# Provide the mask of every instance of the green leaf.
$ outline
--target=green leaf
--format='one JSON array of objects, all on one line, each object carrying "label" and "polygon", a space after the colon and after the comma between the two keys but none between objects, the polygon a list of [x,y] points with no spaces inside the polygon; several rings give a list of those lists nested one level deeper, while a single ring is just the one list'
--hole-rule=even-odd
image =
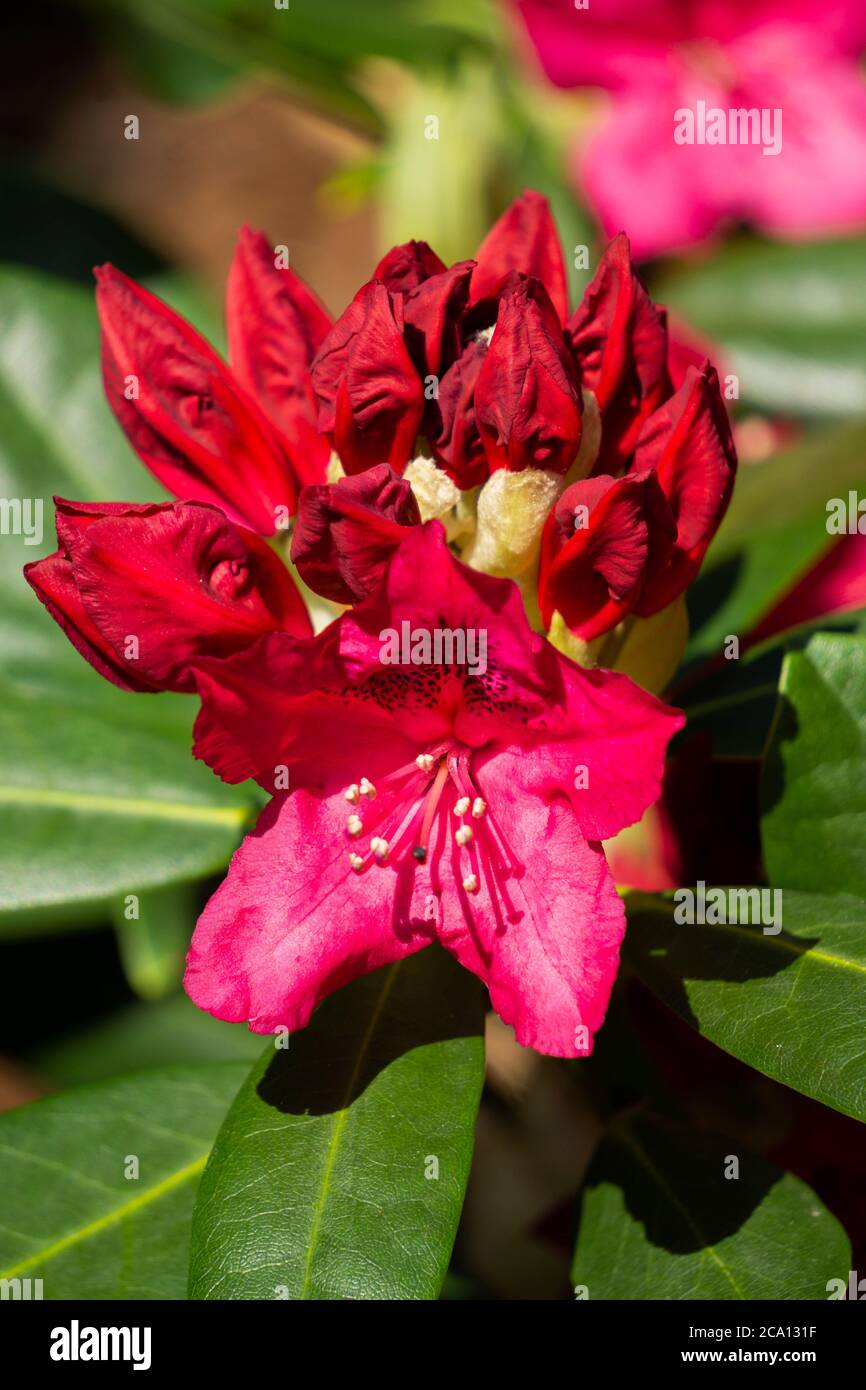
[{"label": "green leaf", "polygon": [[729,243],[716,254],[698,264],[680,267],[654,284],[654,297],[722,347],[732,370],[738,374],[743,398],[771,411],[804,415],[853,415],[866,413],[866,364],[862,350],[866,329],[866,241],[861,237],[815,243],[778,244],[745,237]]},{"label": "green leaf", "polygon": [[183,993],[155,1002],[135,1002],[89,1027],[40,1049],[27,1058],[27,1066],[60,1087],[85,1085],[123,1075],[128,1072],[172,1065],[236,1061],[247,1063],[244,1072],[261,1053],[261,1038],[251,1033],[245,1025],[225,1023],[196,1008]]},{"label": "green leaf", "polygon": [[780,686],[780,701],[772,744],[764,768],[762,832],[766,864],[771,881],[793,888],[854,894],[866,900],[866,688],[866,639],[857,635],[821,633],[814,636],[802,651],[790,652],[785,660]]},{"label": "green leaf", "polygon": [[766,753],[775,723],[780,677],[786,653],[804,647],[816,632],[834,629],[862,634],[866,625],[866,609],[861,608],[822,616],[796,628],[783,631],[746,651],[739,659],[721,662],[717,667],[693,668],[670,693],[671,701],[685,710],[688,722],[682,738],[689,738],[698,732],[710,734],[715,757],[760,759]]},{"label": "green leaf", "polygon": [[[585,1285],[590,1300],[825,1300],[829,1278],[847,1277],[851,1249],[843,1228],[804,1183],[754,1155],[739,1151],[736,1142],[679,1130],[640,1114],[620,1121],[603,1142],[591,1166],[585,1188],[572,1276],[575,1286]],[[731,1156],[740,1160],[737,1178],[725,1176]]]},{"label": "green leaf", "polygon": [[229,1111],[204,1177],[194,1217],[190,1296],[199,1299],[430,1299],[438,1297],[455,1237],[471,1158],[476,1111],[483,1079],[483,996],[476,980],[436,947],[358,981],[323,1004],[308,1028],[293,1037],[287,1050],[270,1044]]},{"label": "green leaf", "polygon": [[675,923],[673,901],[634,894],[627,896],[629,922],[624,960],[657,996],[709,1040],[762,1073],[841,1112],[866,1122],[866,1067],[864,1063],[863,1020],[866,1015],[866,906],[860,898],[799,893],[786,888],[781,895],[782,931],[766,935],[760,925]]},{"label": "green leaf", "polygon": [[[243,1075],[243,1066],[231,1064],[146,1073],[66,1093],[0,1116],[0,1149],[4,1178],[0,1191],[0,1278],[42,1278],[45,1300],[184,1299],[191,1213],[195,1190],[221,1118]],[[126,1178],[133,1157],[138,1160],[138,1178]]]},{"label": "green leaf", "polygon": [[107,721],[104,711],[89,714],[45,698],[28,698],[6,691],[0,710],[0,931],[16,933],[15,912],[66,904],[104,904],[109,898],[215,873],[227,862],[250,817],[250,802],[242,790],[228,788],[172,740]]},{"label": "green leaf", "polygon": [[144,1000],[158,1000],[174,992],[182,980],[185,958],[198,912],[198,895],[194,885],[183,883],[141,894],[129,894],[112,904],[111,912],[124,971],[131,988]]}]

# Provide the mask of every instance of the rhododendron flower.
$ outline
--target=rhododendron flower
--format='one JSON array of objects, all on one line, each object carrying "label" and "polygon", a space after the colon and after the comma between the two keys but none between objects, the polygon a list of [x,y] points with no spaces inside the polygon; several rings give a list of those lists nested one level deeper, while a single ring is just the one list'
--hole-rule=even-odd
[{"label": "rhododendron flower", "polygon": [[291,557],[303,580],[316,592],[337,603],[350,604],[362,599],[378,582],[391,555],[412,525],[421,524],[420,512],[410,485],[396,476],[385,463],[358,475],[344,477],[333,484],[310,486],[302,491],[298,518],[292,540]]},{"label": "rhododendron flower", "polygon": [[[618,0],[595,0],[580,10],[569,0],[516,0],[546,75],[560,87],[599,86],[611,93],[611,110],[602,128],[576,156],[576,171],[608,232],[627,225],[637,256],[649,256],[701,240],[724,219],[748,220],[779,235],[812,235],[861,225],[866,219],[866,84],[856,63],[866,43],[866,14],[858,0],[830,0],[820,7],[803,0],[731,0],[723,6],[706,0],[684,5],[672,0],[656,0],[637,6]],[[724,112],[752,109],[782,113],[781,138],[766,155],[762,143],[674,143],[675,113],[696,110],[698,101]],[[815,168],[820,168],[821,197],[815,197]]]},{"label": "rhododendron flower", "polygon": [[228,280],[227,320],[232,369],[195,330],[163,302],[109,265],[96,270],[105,391],[113,412],[142,460],[170,492],[184,499],[207,502],[221,507],[232,519],[268,537],[296,511],[298,489],[305,483],[324,479],[330,449],[317,430],[309,366],[331,323],[327,313],[291,269],[279,267],[263,235],[243,231]]},{"label": "rhododendron flower", "polygon": [[[625,429],[650,389],[653,403],[663,395],[667,349],[662,318],[656,342],[649,343],[640,314],[625,299],[645,294],[634,277],[624,238],[604,262],[617,258],[602,287],[595,286],[594,311],[576,315],[579,343],[567,323],[566,266],[547,200],[528,190],[504,213],[480,246],[477,259],[446,268],[425,243],[411,242],[390,251],[327,336],[313,365],[313,380],[320,405],[319,427],[327,434],[346,472],[356,473],[383,461],[401,473],[425,447],[461,490],[480,485],[494,470],[536,468],[564,475],[575,464],[581,440],[583,357],[590,372],[607,351],[620,429]],[[635,372],[646,387],[631,388]]]},{"label": "rhododendron flower", "polygon": [[[575,312],[569,319],[564,256],[546,199],[529,190],[514,201],[485,237],[476,258],[447,267],[427,244],[416,240],[391,249],[334,324],[303,283],[276,259],[263,235],[243,231],[229,278],[227,309],[231,370],[180,316],[110,267],[98,272],[105,380],[110,403],[146,464],[181,497],[218,504],[228,517],[267,535],[288,526],[303,487],[314,487],[293,538],[293,556],[312,588],[336,603],[356,601],[368,589],[366,570],[383,564],[403,528],[434,517],[442,519],[463,560],[488,573],[518,577],[526,592],[534,589],[543,527],[565,487],[602,474],[617,482],[596,522],[634,489],[620,477],[653,468],[660,483],[666,470],[643,434],[673,395],[666,318],[635,275],[625,235],[614,238]],[[681,592],[721,517],[726,491],[708,476],[700,485],[691,458],[686,492],[678,475],[665,492],[678,530],[666,570],[670,597]],[[648,573],[638,562],[654,513],[637,521],[628,593],[619,574],[610,592],[606,615],[655,612],[662,580],[646,595]],[[608,558],[578,600],[565,590],[581,569],[561,559],[558,586],[547,585],[540,598],[543,613],[585,611]],[[384,469],[381,486],[400,506],[385,502],[377,481],[332,493],[326,482]],[[418,504],[417,515],[405,490],[398,494],[387,470],[405,476]],[[365,557],[353,578],[354,550]],[[659,569],[655,544],[649,570]],[[583,569],[596,546],[583,551]]]},{"label": "rhododendron flower", "polygon": [[543,284],[514,272],[509,278],[500,298],[495,330],[475,386],[475,417],[491,468],[503,467],[516,470],[534,466],[565,475],[575,460],[581,436],[582,403],[576,367],[562,334],[561,324]]},{"label": "rhododendron flower", "polygon": [[730,500],[736,468],[736,455],[715,372],[707,363],[701,372],[690,366],[681,389],[643,422],[630,471],[617,478],[604,474],[573,484],[562,494],[544,526],[539,571],[539,607],[547,627],[557,610],[574,633],[588,642],[614,626],[630,612],[647,618],[672,602],[694,578]]},{"label": "rhododendron flower", "polygon": [[87,504],[56,498],[56,523],[60,550],[24,568],[26,579],[79,652],[106,678],[125,690],[195,690],[191,662],[204,655],[222,657],[248,646],[268,631],[283,630],[304,638],[312,631],[304,603],[286,568],[272,549],[255,534],[237,527],[217,509],[201,503],[134,504],[124,503]]},{"label": "rhododendron flower", "polygon": [[[279,633],[224,661],[201,660],[196,673],[203,706],[196,727],[196,752],[229,782],[254,777],[271,792],[284,769],[291,789],[275,795],[198,922],[188,959],[186,987],[194,1002],[225,1020],[248,1020],[253,1031],[303,1027],[318,1002],[351,979],[438,941],[487,984],[493,1005],[522,1043],[559,1056],[584,1055],[602,1021],[617,965],[624,915],[598,842],[638,818],[657,795],[667,741],[682,724],[681,716],[619,675],[580,669],[529,628],[516,585],[478,574],[454,559],[438,522],[411,529],[391,559],[377,590],[315,638],[303,642]],[[487,672],[471,674],[465,663],[383,665],[383,635],[408,621],[414,630],[487,633]]]}]

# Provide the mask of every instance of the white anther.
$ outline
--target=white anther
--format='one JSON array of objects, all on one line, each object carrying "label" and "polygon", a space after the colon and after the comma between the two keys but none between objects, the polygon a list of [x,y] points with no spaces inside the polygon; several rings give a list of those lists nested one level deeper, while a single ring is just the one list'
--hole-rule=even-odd
[{"label": "white anther", "polygon": [[432,770],[435,760],[433,756],[423,752],[416,757],[416,764],[421,772],[428,773]]},{"label": "white anther", "polygon": [[461,825],[455,833],[455,839],[457,844],[462,847],[471,842],[473,838],[473,830],[467,825]]},{"label": "white anther", "polygon": [[486,802],[480,797],[476,797],[472,804],[472,813],[473,818],[480,819],[486,813]]},{"label": "white anther", "polygon": [[463,887],[466,892],[471,893],[477,893],[479,885],[477,877],[474,873],[470,873],[463,881]]},{"label": "white anther", "polygon": [[387,857],[389,850],[389,842],[383,838],[377,837],[372,837],[370,844],[371,851],[379,862],[383,862]]},{"label": "white anther", "polygon": [[345,800],[351,804],[356,804],[359,802],[361,793],[360,787],[356,784],[351,784],[344,793]]},{"label": "white anther", "polygon": [[371,782],[366,777],[362,777],[359,787],[360,794],[371,800],[375,799],[377,793],[375,785]]},{"label": "white anther", "polygon": [[347,820],[346,826],[349,836],[356,837],[362,833],[363,827],[363,823],[360,817],[356,814],[351,814]]},{"label": "white anther", "polygon": [[364,862],[364,857],[356,853],[352,852],[349,855],[349,861],[352,868],[355,872],[359,872],[363,866]]},{"label": "white anther", "polygon": [[456,801],[454,808],[454,813],[460,817],[465,816],[470,806],[470,798],[467,796],[463,796]]}]

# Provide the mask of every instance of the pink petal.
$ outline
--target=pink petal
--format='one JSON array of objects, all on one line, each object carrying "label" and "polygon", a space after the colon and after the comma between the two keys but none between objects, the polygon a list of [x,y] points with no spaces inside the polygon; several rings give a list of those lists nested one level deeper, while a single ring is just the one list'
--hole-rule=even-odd
[{"label": "pink petal", "polygon": [[514,1028],[518,1042],[544,1053],[571,1057],[585,1055],[592,1050],[592,1036],[601,1027],[617,969],[626,916],[599,846],[585,841],[572,808],[562,799],[545,800],[537,795],[523,755],[496,753],[479,766],[477,783],[515,862],[515,872],[503,883],[501,897],[495,901],[485,889],[471,896],[461,889],[461,868],[445,863],[440,939],[443,945],[487,984],[496,1013]]},{"label": "pink petal", "polygon": [[194,1004],[232,1023],[247,1020],[253,1032],[269,1033],[282,1026],[292,1031],[305,1026],[318,1002],[353,979],[414,953],[432,940],[431,924],[425,919],[423,901],[404,904],[393,892],[393,874],[376,869],[359,877],[347,863],[346,804],[340,793],[323,800],[300,788],[287,797],[276,797],[262,814],[257,825],[234,856],[226,879],[210,900],[198,922],[187,959],[185,987]]}]

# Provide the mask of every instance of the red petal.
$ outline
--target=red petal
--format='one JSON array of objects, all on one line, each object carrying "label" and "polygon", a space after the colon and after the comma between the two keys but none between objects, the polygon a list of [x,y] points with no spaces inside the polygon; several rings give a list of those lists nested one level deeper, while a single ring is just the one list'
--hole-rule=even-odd
[{"label": "red petal", "polygon": [[515,275],[502,293],[496,327],[475,389],[476,417],[491,469],[505,467],[517,471],[530,466],[565,474],[575,459],[581,436],[581,397],[574,365],[566,349],[556,314],[543,286],[538,281]]},{"label": "red petal", "polygon": [[[565,491],[548,519],[543,535],[539,573],[539,602],[544,623],[548,626],[556,609],[573,632],[588,641],[613,627],[636,605],[647,579],[667,562],[676,533],[672,514],[653,472],[640,475],[630,474],[618,479],[603,475],[576,483]],[[585,516],[576,509],[586,507],[586,526],[575,525]]]},{"label": "red petal", "polygon": [[135,674],[125,680],[136,688],[193,690],[195,684],[189,665],[202,655],[222,657],[251,645],[264,633],[280,629],[305,637],[312,632],[303,602],[289,575],[271,548],[252,532],[235,527],[219,510],[200,503],[174,503],[122,508],[116,504],[105,508],[58,499],[58,535],[67,546],[71,563],[69,575],[88,623],[118,669]]},{"label": "red petal", "polygon": [[445,265],[426,242],[411,240],[388,251],[375,268],[370,279],[381,281],[393,293],[407,294],[416,288],[430,277],[446,270]]},{"label": "red petal", "polygon": [[61,550],[24,567],[24,576],[40,600],[78,652],[104,678],[125,690],[151,691],[154,687],[145,681],[140,673],[120,658],[85,609],[75,581],[71,562]]},{"label": "red petal", "polygon": [[412,456],[424,405],[424,390],[404,342],[401,306],[381,283],[373,281],[362,288],[328,335],[313,365],[312,376],[319,403],[319,427],[331,436],[346,473],[356,473],[385,461],[400,473]]},{"label": "red petal", "polygon": [[390,557],[411,526],[420,524],[421,516],[411,488],[386,465],[380,465],[355,476],[343,478],[337,484],[306,487],[301,494],[298,517],[292,541],[292,559],[309,588],[336,602],[350,604],[361,600],[377,584]]},{"label": "red petal", "polygon": [[567,329],[583,385],[595,393],[603,417],[604,433],[598,471],[615,471],[633,452],[643,420],[670,394],[666,317],[652,302],[632,267],[628,240],[621,232],[609,245]]},{"label": "red petal", "polygon": [[636,611],[646,616],[658,611],[685,589],[695,576],[731,499],[737,463],[736,453],[716,371],[707,362],[700,372],[690,367],[680,390],[645,423],[635,455],[634,469],[655,468],[656,476],[668,500],[677,525],[677,538],[670,564],[648,586]]},{"label": "red petal", "polygon": [[490,476],[486,453],[478,427],[475,408],[475,393],[477,381],[488,351],[486,342],[481,338],[469,343],[461,355],[445,374],[440,383],[438,402],[440,429],[433,443],[437,460],[456,484],[464,490],[480,485]]},{"label": "red petal", "polygon": [[439,377],[461,353],[461,324],[469,293],[469,282],[475,262],[465,261],[455,265],[441,274],[430,277],[407,296],[404,305],[407,344],[420,371]]},{"label": "red petal", "polygon": [[332,318],[305,284],[290,268],[277,268],[273,250],[263,233],[243,228],[228,277],[226,311],[230,360],[237,379],[260,403],[282,435],[285,450],[301,482],[323,481],[329,454],[328,442],[318,433],[316,404],[310,376],[311,363],[332,325]]},{"label": "red petal", "polygon": [[220,506],[240,522],[268,536],[277,528],[278,508],[295,509],[297,485],[270,423],[203,338],[167,305],[109,265],[96,269],[98,307],[102,331],[103,378],[108,402],[132,444],[148,468],[174,494]]},{"label": "red petal", "polygon": [[482,243],[477,254],[477,265],[472,277],[470,304],[497,298],[508,272],[517,271],[536,278],[544,284],[562,325],[568,317],[568,296],[564,261],[558,234],[547,199],[533,190],[527,190],[511,204],[494,225]]}]

